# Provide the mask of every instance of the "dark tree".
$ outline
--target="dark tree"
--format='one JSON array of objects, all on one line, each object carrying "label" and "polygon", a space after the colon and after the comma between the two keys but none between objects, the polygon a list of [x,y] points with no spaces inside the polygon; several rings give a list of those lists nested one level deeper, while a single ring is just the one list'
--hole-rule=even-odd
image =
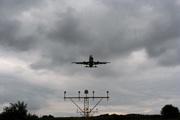
[{"label": "dark tree", "polygon": [[166,105],[162,108],[161,112],[161,116],[162,115],[166,118],[174,118],[178,116],[179,114],[179,109],[178,108],[171,105]]},{"label": "dark tree", "polygon": [[29,113],[27,113],[27,104],[26,104],[23,102],[18,101],[18,103],[10,103],[10,106],[9,107],[5,107],[4,106],[3,111],[0,116],[0,120],[30,120],[34,119],[32,120],[38,119],[38,116],[34,115],[36,114],[32,115]]}]

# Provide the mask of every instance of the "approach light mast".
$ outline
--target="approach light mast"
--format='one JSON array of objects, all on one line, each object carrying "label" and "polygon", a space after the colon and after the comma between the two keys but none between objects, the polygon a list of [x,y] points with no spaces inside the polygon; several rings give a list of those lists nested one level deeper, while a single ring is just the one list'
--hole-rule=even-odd
[{"label": "approach light mast", "polygon": [[[81,97],[80,95],[80,91],[78,91],[78,97],[66,97],[66,91],[64,91],[64,100],[69,99],[77,106],[80,111],[81,112],[77,112],[83,114],[86,119],[86,120],[90,119],[89,118],[90,113],[94,113],[92,115],[96,112],[98,111],[96,110],[97,111],[93,111],[96,106],[105,98],[107,98],[108,101],[109,97],[109,91],[107,91],[107,96],[105,97],[95,97],[94,95],[95,91],[92,91],[93,95],[93,96],[90,97],[86,94],[88,94],[88,90],[86,90],[84,91],[85,97]],[[96,99],[100,99],[90,110],[89,107],[89,99],[92,98],[92,100]],[[80,99],[84,99],[84,108],[83,109],[80,107],[78,105],[73,99],[79,99],[80,102]]]}]

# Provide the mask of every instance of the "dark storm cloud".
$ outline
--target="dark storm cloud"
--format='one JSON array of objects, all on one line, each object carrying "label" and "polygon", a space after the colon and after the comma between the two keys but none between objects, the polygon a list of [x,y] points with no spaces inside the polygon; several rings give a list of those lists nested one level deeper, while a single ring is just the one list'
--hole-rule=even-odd
[{"label": "dark storm cloud", "polygon": [[87,45],[88,39],[85,37],[87,37],[87,33],[83,31],[83,29],[81,27],[81,21],[78,16],[74,9],[70,8],[68,8],[65,13],[60,14],[58,17],[59,19],[54,23],[54,27],[50,31],[47,36],[49,37],[49,39],[55,40],[61,42],[66,44],[64,45],[75,45],[82,44],[82,42],[86,42]]},{"label": "dark storm cloud", "polygon": [[[32,48],[33,48],[35,39],[36,39],[34,34],[32,35],[24,35],[23,33],[22,24],[20,21],[16,20],[16,17],[20,15],[23,12],[31,8],[36,6],[41,3],[41,1],[32,0],[34,1],[15,0],[0,0],[0,16],[1,14],[0,23],[0,27],[1,25],[0,32],[0,40],[1,46],[4,46],[4,48],[20,51],[26,51]],[[27,27],[26,29],[28,29]]]},{"label": "dark storm cloud", "polygon": [[163,4],[162,4],[159,2],[156,3],[156,1],[154,4],[156,8],[155,10],[159,11],[159,17],[153,21],[150,25],[152,25],[148,28],[150,28],[147,32],[147,38],[148,42],[145,43],[147,52],[150,57],[154,57],[158,59],[156,60],[159,60],[160,64],[165,65],[179,65],[180,63],[180,56],[178,52],[179,50],[178,44],[179,45],[180,32],[180,28],[177,24],[179,23],[180,19],[180,15],[178,14],[179,8],[179,4],[177,4],[177,1],[169,2],[171,1],[167,1]]},{"label": "dark storm cloud", "polygon": [[[120,20],[119,25],[123,29],[120,29],[120,31],[124,31],[124,35],[120,34],[110,35],[115,37],[115,40],[111,39],[110,46],[112,54],[113,52],[122,53],[122,54],[127,52],[127,51],[131,52],[137,49],[140,49],[145,48],[147,52],[149,57],[156,58],[160,63],[161,64],[165,65],[163,61],[160,59],[168,59],[169,63],[169,64],[166,65],[178,65],[180,60],[178,60],[180,55],[177,54],[178,49],[177,44],[179,44],[180,32],[180,28],[178,24],[180,20],[179,10],[179,6],[178,1],[167,1],[169,0],[163,1],[143,1],[139,2],[131,1],[118,1],[114,0],[110,1],[102,1],[100,2],[104,4],[110,9],[109,13],[113,14],[109,14],[110,18],[115,18],[119,15]],[[107,19],[109,20],[111,24],[116,19]],[[172,51],[175,52],[170,55],[168,51]],[[159,56],[164,56],[164,58],[159,59]],[[149,10],[152,9],[151,12],[146,11],[144,10]],[[124,7],[127,7],[126,11],[124,11]],[[125,23],[125,27],[121,24],[121,23]],[[144,28],[144,23],[148,24]],[[115,17],[113,13],[117,13],[115,15]],[[168,56],[172,56],[170,57],[166,57]]]},{"label": "dark storm cloud", "polygon": [[[179,39],[179,33],[180,29],[177,24],[180,19],[178,12],[179,6],[176,1],[171,2],[167,1],[160,2],[144,1],[139,2],[133,1],[119,1],[114,0],[110,1],[100,1],[96,2],[97,4],[101,3],[105,9],[107,13],[103,13],[99,7],[101,12],[93,14],[89,8],[85,14],[78,13],[75,8],[66,8],[65,12],[57,14],[57,19],[53,25],[46,32],[40,33],[45,35],[51,42],[55,41],[59,42],[58,44],[64,45],[63,47],[64,51],[69,51],[72,55],[73,47],[76,51],[76,56],[79,53],[85,57],[88,54],[92,54],[104,58],[108,58],[104,56],[112,57],[126,55],[130,53],[135,50],[145,49],[147,52],[150,58],[157,57],[160,63],[165,64],[166,62],[162,60],[162,56],[166,57],[167,56],[172,56],[167,65],[173,65],[179,64],[177,58],[179,58],[177,52],[177,46]],[[29,36],[17,35],[18,31],[21,31],[21,22],[14,20],[0,20],[1,24],[0,35],[1,33],[0,41],[2,44],[13,48],[17,50],[25,51],[31,49],[36,42],[35,39],[38,39],[35,33]],[[32,1],[25,2],[20,0],[14,1],[1,1],[1,5],[7,6],[11,6],[19,11],[33,7],[35,7],[42,2]],[[52,63],[57,61],[62,55],[65,59],[62,52],[59,56],[59,58],[57,54],[52,55]],[[57,51],[55,46],[55,48],[49,48],[49,55],[51,52]],[[3,7],[4,12],[0,12],[6,15],[8,10]],[[168,55],[168,51],[174,51],[174,54]],[[152,9],[151,12],[146,12],[145,9]],[[71,45],[72,48],[64,47]],[[170,41],[173,43],[169,46]],[[147,25],[142,24],[145,22]],[[142,10],[144,6],[145,10]],[[39,26],[43,27],[43,25],[39,25]],[[14,3],[19,3],[17,5]],[[12,11],[9,13],[13,13]]]},{"label": "dark storm cloud", "polygon": [[[139,2],[133,1],[119,1],[113,0],[111,1],[99,1],[95,3],[99,4],[104,6],[103,7],[99,7],[95,13],[89,9],[86,10],[86,13],[82,13],[71,7],[65,9],[65,11],[60,13],[56,14],[57,19],[49,29],[42,32],[48,40],[51,45],[45,45],[44,52],[45,54],[42,55],[42,59],[38,62],[31,65],[32,68],[41,69],[52,69],[55,67],[62,66],[68,62],[74,61],[76,58],[76,62],[80,58],[87,58],[88,60],[88,55],[93,54],[98,59],[109,60],[109,58],[113,58],[122,57],[129,55],[134,51],[145,49],[150,59],[155,58],[162,65],[179,65],[179,59],[180,55],[178,54],[179,34],[180,28],[178,24],[180,20],[179,13],[178,15],[179,6],[176,1],[171,2],[165,1],[161,2],[143,1]],[[44,60],[49,62],[43,63]],[[49,48],[46,50],[47,46]]]},{"label": "dark storm cloud", "polygon": [[[177,53],[178,49],[177,44],[179,44],[180,32],[180,28],[178,25],[180,20],[179,9],[179,4],[177,4],[177,1],[170,2],[168,1],[158,2],[146,1],[148,2],[143,1],[138,3],[134,1],[118,1],[112,0],[114,1],[100,1],[106,5],[107,9],[106,14],[100,14],[97,16],[95,13],[91,19],[98,17],[99,19],[88,28],[86,32],[93,33],[97,33],[90,36],[92,37],[90,39],[86,39],[80,40],[82,38],[87,38],[85,37],[79,37],[78,42],[74,34],[75,32],[73,34],[72,40],[77,41],[78,45],[83,41],[89,42],[93,45],[88,46],[85,50],[81,49],[82,52],[87,50],[96,56],[120,56],[129,54],[135,50],[145,49],[147,53],[150,58],[157,58],[160,64],[165,65],[162,59],[169,61],[167,65],[179,65],[178,59],[180,55]],[[76,26],[81,23],[84,20],[82,19],[78,21],[80,22],[76,22]],[[72,36],[72,34],[66,31],[67,35]],[[78,34],[78,36],[85,36],[86,34]],[[169,51],[175,52],[169,55]],[[167,56],[171,56],[169,60],[167,60]],[[125,7],[130,8],[125,10],[124,11]],[[73,24],[71,30],[74,30]],[[80,33],[79,29],[75,29]],[[89,12],[86,17],[88,17],[88,14],[92,14]],[[70,19],[74,20],[70,17],[68,18]],[[77,18],[79,16],[74,16]],[[69,19],[65,21],[70,21]],[[72,23],[67,23],[70,25]],[[71,39],[69,42],[72,42]],[[67,38],[66,42],[68,42]],[[64,29],[67,30],[67,28]]]},{"label": "dark storm cloud", "polygon": [[47,43],[43,43],[42,49],[44,49],[44,51],[42,54],[42,59],[41,59],[35,63],[31,64],[32,69],[52,69],[55,67],[59,67],[59,68],[70,63],[81,56],[82,53],[83,55],[88,52],[87,60],[89,55],[89,54],[88,50],[93,43],[91,39],[90,38],[91,33],[89,32],[87,28],[82,25],[82,20],[78,15],[78,14],[75,9],[68,7],[64,12],[56,14],[57,19],[48,30],[42,30],[43,26],[39,26],[38,32],[39,32],[45,36],[47,40],[41,40],[46,42]]},{"label": "dark storm cloud", "polygon": [[24,36],[23,33],[19,35],[18,35],[21,30],[21,23],[15,20],[1,20],[0,18],[0,27],[1,25],[0,32],[0,41],[1,45],[5,47],[6,48],[14,49],[20,51],[26,51],[32,48],[33,46],[34,41],[35,39],[34,35],[30,36],[31,35],[27,36]]}]

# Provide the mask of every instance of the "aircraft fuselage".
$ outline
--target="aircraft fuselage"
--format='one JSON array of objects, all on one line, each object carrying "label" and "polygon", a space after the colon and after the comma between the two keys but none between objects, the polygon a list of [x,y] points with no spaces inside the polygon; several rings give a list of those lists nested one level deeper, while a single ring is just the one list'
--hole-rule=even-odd
[{"label": "aircraft fuselage", "polygon": [[89,57],[89,67],[93,67],[93,56],[91,54]]}]

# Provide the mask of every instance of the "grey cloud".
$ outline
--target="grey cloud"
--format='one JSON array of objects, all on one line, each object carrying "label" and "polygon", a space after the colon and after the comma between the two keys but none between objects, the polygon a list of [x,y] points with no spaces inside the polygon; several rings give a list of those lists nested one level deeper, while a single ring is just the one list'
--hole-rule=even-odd
[{"label": "grey cloud", "polygon": [[[25,36],[23,33],[22,27],[22,23],[15,18],[18,16],[20,16],[21,13],[29,9],[35,5],[36,5],[41,2],[30,1],[14,0],[13,1],[1,0],[0,1],[0,16],[1,14],[0,23],[0,27],[1,25],[0,32],[0,40],[1,46],[2,46],[6,49],[14,50],[19,51],[27,51],[32,48],[35,44],[34,43],[36,35],[29,35]],[[27,27],[26,29],[28,29]]]},{"label": "grey cloud", "polygon": [[[165,66],[175,66],[180,64],[180,57],[179,53],[180,49],[170,49],[168,50],[167,50],[165,54],[161,55],[159,58],[160,64],[164,65]],[[177,46],[179,46],[178,44]]]},{"label": "grey cloud", "polygon": [[0,20],[0,27],[1,25],[0,34],[0,40],[1,46],[3,46],[8,49],[8,48],[17,50],[18,51],[26,51],[32,48],[34,44],[35,38],[35,36],[34,35],[24,36],[22,32],[20,36],[19,33],[20,31],[21,33],[21,23],[15,20]]},{"label": "grey cloud", "polygon": [[[82,18],[76,9],[71,8],[67,8],[64,13],[57,14],[57,20],[51,28],[43,34],[47,34],[50,44],[57,44],[52,46],[46,45],[49,49],[44,51],[46,55],[41,55],[45,59],[49,59],[47,63],[39,62],[32,64],[31,68],[52,69],[57,66],[62,66],[68,62],[74,61],[74,59],[79,60],[77,56],[87,58],[89,54],[93,54],[94,56],[98,56],[100,60],[108,60],[111,58],[123,57],[130,54],[131,52],[136,51],[141,49],[145,49],[150,59],[151,58],[157,58],[156,60],[162,65],[168,64],[169,65],[178,65],[178,53],[171,54],[171,60],[165,57],[169,56],[167,51],[171,50],[174,51],[178,51],[176,45],[178,44],[179,32],[180,28],[178,27],[179,15],[177,11],[180,7],[176,4],[176,1],[170,3],[168,2],[163,2],[163,4],[153,2],[145,3],[147,2],[138,3],[134,1],[120,1],[116,3],[118,1],[101,1],[107,9],[105,14],[94,14],[89,10]],[[140,10],[143,6],[150,7],[152,10],[148,16],[146,12]],[[129,8],[125,12],[125,7]],[[100,19],[95,19],[98,17]],[[121,7],[116,6],[120,5]],[[142,23],[146,23],[145,25]],[[172,9],[165,9],[170,8]]]},{"label": "grey cloud", "polygon": [[149,29],[147,32],[147,43],[145,40],[145,44],[148,55],[153,58],[157,58],[157,59],[161,65],[179,65],[180,56],[178,53],[179,49],[180,48],[176,46],[180,43],[179,42],[180,34],[179,36],[180,31],[180,27],[177,25],[180,20],[180,15],[178,14],[179,6],[176,2],[178,1],[170,2],[170,4],[167,0],[163,5],[160,3],[157,5],[155,4],[157,12],[158,10],[160,15],[160,16],[155,19],[150,25]]},{"label": "grey cloud", "polygon": [[0,104],[9,103],[14,103],[18,101],[23,101],[28,104],[28,109],[31,110],[38,110],[42,107],[44,106],[48,106],[48,104],[46,100],[47,98],[51,98],[53,96],[54,92],[54,90],[52,89],[48,89],[44,87],[37,85],[29,83],[20,78],[13,76],[14,75],[9,76],[1,74],[0,77],[0,88],[1,97]]},{"label": "grey cloud", "polygon": [[[117,36],[115,41],[112,39],[110,43],[111,52],[116,53],[122,54],[124,53],[126,54],[135,50],[145,48],[149,57],[152,58],[157,58],[157,61],[158,60],[161,65],[165,63],[165,62],[159,59],[159,61],[157,57],[161,56],[161,59],[167,59],[167,51],[171,50],[174,51],[178,51],[177,46],[175,45],[179,44],[179,38],[180,28],[178,24],[180,20],[180,15],[178,14],[179,8],[179,4],[176,3],[179,1],[175,1],[171,2],[167,1],[159,2],[161,1],[153,2],[151,1],[142,3],[144,4],[136,3],[134,2],[136,1],[117,1],[113,0],[115,1],[100,1],[108,7],[110,7],[112,11],[109,12],[118,11],[119,15],[120,15],[119,18],[121,18],[122,13],[121,9],[123,9],[124,5],[129,8],[125,11],[123,11],[123,15],[126,15],[126,20],[130,22],[126,22],[125,27],[121,26],[121,31],[125,31],[124,35],[120,34],[114,35],[112,36]],[[140,11],[143,6],[147,6],[147,9],[149,6],[152,10],[153,14],[149,14],[149,19],[146,18],[147,14]],[[171,53],[171,57],[175,59],[169,59],[171,63],[175,62],[176,66],[180,63],[174,61],[178,61],[179,55],[175,53],[174,56]],[[131,24],[129,24],[129,23],[133,22],[133,18],[136,21],[140,21],[135,28],[131,28]],[[138,26],[143,26],[143,21],[144,23],[146,19],[147,26],[143,29],[138,29]],[[122,6],[123,7],[118,7],[118,5]],[[128,37],[128,36],[132,36],[133,37]],[[163,58],[162,57],[163,55],[165,57]],[[136,24],[135,22],[133,25]],[[122,20],[124,20],[123,17]]]},{"label": "grey cloud", "polygon": [[82,43],[86,42],[86,45],[88,41],[87,34],[87,33],[83,31],[83,29],[81,27],[81,20],[78,16],[74,9],[70,8],[68,8],[65,13],[58,15],[58,20],[54,23],[54,27],[52,29],[48,34],[49,39],[55,40],[61,42],[66,45],[82,45]]},{"label": "grey cloud", "polygon": [[[75,51],[78,56],[78,53],[83,54],[84,58],[89,53],[104,58],[127,55],[133,51],[145,48],[150,58],[151,57],[156,57],[166,53],[168,45],[166,43],[173,40],[175,43],[174,38],[179,38],[179,27],[175,24],[178,24],[179,18],[178,10],[179,6],[175,3],[178,1],[170,2],[166,1],[161,4],[158,2],[150,2],[146,3],[146,2],[124,1],[117,1],[100,1],[106,7],[112,9],[107,9],[107,14],[91,15],[90,9],[84,17],[80,17],[80,14],[73,8],[67,8],[65,12],[57,15],[57,20],[51,28],[47,31],[40,34],[44,34],[51,42],[56,41],[60,44],[66,46],[72,45],[72,48],[79,48]],[[7,46],[11,46],[15,49],[25,51],[30,49],[33,45],[37,43],[33,40],[38,38],[34,35],[24,37],[16,35],[17,31],[20,30],[20,24],[16,21],[10,21],[6,23],[2,22],[3,29],[1,31],[1,43]],[[141,21],[147,20],[145,16],[147,12],[143,13],[140,11],[143,5],[148,6],[153,8],[153,13],[161,15],[158,17],[152,15],[154,14],[150,14],[154,20],[145,21],[149,24],[146,28],[142,29],[138,29],[138,27],[132,28],[133,22],[140,21],[136,26],[141,26]],[[61,52],[60,55],[49,55],[53,58],[52,62],[54,63],[62,57],[59,56],[63,56]],[[64,51],[68,51],[72,54],[74,50],[70,48],[64,47]],[[87,21],[89,14],[93,17],[91,21]],[[54,52],[53,48],[49,48],[49,53]],[[92,22],[97,17],[101,18],[98,21]],[[37,2],[33,2],[28,6],[32,6]],[[130,8],[124,11],[125,6]],[[25,1],[21,4],[27,4]],[[3,4],[8,4],[5,2],[3,1]],[[122,7],[118,7],[118,5]],[[173,45],[171,49],[174,47]]]},{"label": "grey cloud", "polygon": [[43,3],[42,0],[37,0],[39,1],[35,0],[28,1],[26,0],[0,0],[0,15],[4,17],[2,18],[6,18],[9,19],[14,17],[22,12],[34,7],[36,7]]}]

